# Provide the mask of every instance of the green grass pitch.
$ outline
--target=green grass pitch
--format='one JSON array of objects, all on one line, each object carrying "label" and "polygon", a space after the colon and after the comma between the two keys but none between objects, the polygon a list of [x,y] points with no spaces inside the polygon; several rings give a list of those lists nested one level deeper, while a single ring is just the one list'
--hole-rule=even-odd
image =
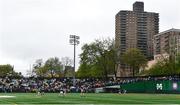
[{"label": "green grass pitch", "polygon": [[[180,104],[180,95],[178,94],[126,94],[108,93],[91,93],[85,94],[85,97],[81,97],[79,93],[68,93],[65,97],[59,96],[58,97],[58,93],[46,93],[46,94],[42,96],[38,96],[34,93],[0,93],[1,98],[0,99],[0,104],[5,105],[5,104],[16,105],[31,105],[44,105],[67,104],[65,105],[70,104],[68,105],[77,104],[75,105],[81,104],[85,105],[86,104],[92,105],[97,104]],[[12,98],[6,98],[1,96],[16,96]]]}]

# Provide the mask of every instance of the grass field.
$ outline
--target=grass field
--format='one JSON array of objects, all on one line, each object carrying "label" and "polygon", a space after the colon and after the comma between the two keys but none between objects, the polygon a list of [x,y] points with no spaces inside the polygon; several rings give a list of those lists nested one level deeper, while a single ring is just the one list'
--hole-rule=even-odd
[{"label": "grass field", "polygon": [[180,95],[176,94],[121,94],[121,95],[113,93],[112,94],[106,93],[97,93],[99,94],[94,93],[90,93],[85,95],[85,97],[81,97],[80,94],[76,93],[70,93],[68,94],[64,97],[58,96],[58,94],[56,93],[48,93],[43,96],[38,96],[34,93],[0,93],[0,96],[14,96],[16,97],[9,98],[1,97],[0,100],[0,104],[4,104],[17,105],[22,104],[26,105],[31,104],[36,105],[40,104],[43,105],[47,104],[51,105],[56,104],[71,104],[69,105],[76,104],[117,104],[180,104]]}]

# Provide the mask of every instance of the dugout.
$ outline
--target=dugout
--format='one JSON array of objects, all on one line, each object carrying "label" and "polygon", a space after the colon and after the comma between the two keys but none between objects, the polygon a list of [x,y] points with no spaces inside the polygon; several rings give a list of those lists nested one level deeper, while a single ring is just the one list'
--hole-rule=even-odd
[{"label": "dugout", "polygon": [[116,85],[112,86],[108,86],[104,87],[104,92],[109,93],[118,93],[120,90],[120,85]]}]

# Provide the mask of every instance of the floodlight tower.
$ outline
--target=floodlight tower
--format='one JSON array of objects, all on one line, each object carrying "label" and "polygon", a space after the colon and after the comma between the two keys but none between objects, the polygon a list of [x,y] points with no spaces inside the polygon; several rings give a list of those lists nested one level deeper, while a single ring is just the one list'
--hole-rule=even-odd
[{"label": "floodlight tower", "polygon": [[73,85],[74,87],[76,83],[75,82],[75,59],[76,51],[75,53],[76,49],[76,45],[80,44],[79,43],[79,41],[80,37],[75,35],[70,35],[70,40],[69,41],[71,45],[74,45],[74,61],[73,74]]}]

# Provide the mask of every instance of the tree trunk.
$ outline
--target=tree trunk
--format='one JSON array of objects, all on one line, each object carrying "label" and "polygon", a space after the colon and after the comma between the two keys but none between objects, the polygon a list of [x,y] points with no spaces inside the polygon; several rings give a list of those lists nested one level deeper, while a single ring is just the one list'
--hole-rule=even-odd
[{"label": "tree trunk", "polygon": [[53,75],[53,71],[51,69],[51,75],[52,79],[54,76]]},{"label": "tree trunk", "polygon": [[116,81],[117,73],[116,75],[117,71],[116,73],[117,68],[117,64],[115,64],[114,67],[114,73],[115,79]]},{"label": "tree trunk", "polygon": [[135,75],[135,71],[134,67],[132,68],[133,72],[133,78]]}]

